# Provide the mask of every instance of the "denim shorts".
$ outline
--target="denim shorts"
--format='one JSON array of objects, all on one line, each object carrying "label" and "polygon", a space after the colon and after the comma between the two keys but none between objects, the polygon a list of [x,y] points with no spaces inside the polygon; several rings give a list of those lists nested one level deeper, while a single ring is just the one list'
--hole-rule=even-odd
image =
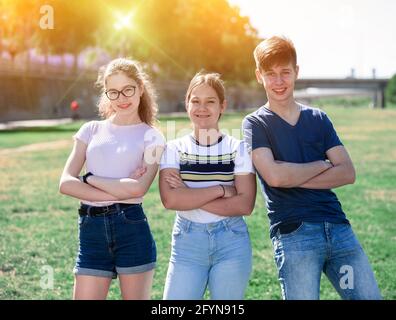
[{"label": "denim shorts", "polygon": [[[133,204],[122,209],[118,207],[103,214],[94,216],[92,215],[84,215],[79,217],[79,248],[74,271],[75,275],[87,275],[112,278],[116,278],[118,274],[132,274],[144,272],[154,269],[156,261],[156,245],[150,230],[149,225],[141,204]],[[80,208],[89,208],[90,206],[82,204]]]}]

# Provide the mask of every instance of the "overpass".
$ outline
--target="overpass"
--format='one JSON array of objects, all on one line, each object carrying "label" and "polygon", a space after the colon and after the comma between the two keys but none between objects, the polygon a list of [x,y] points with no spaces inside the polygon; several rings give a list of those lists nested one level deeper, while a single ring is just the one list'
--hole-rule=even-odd
[{"label": "overpass", "polygon": [[310,79],[307,78],[303,79],[298,79],[295,87],[297,90],[302,89],[312,88],[327,89],[351,89],[360,90],[363,92],[372,92],[373,102],[373,107],[378,107],[385,108],[385,89],[389,80],[390,79],[378,79],[374,78],[362,79],[356,78],[334,79]]},{"label": "overpass", "polygon": [[[13,63],[3,63],[0,57],[0,122],[23,120],[64,118],[71,117],[70,102],[77,99],[82,107],[79,110],[79,116],[83,118],[96,117],[96,103],[98,96],[98,92],[93,85],[96,79],[97,70],[85,69],[72,70],[68,68],[50,65],[32,64],[27,68],[25,64]],[[298,79],[296,85],[296,89],[318,88],[318,92],[314,90],[300,93],[296,91],[296,98],[315,99],[322,97],[355,95],[373,96],[373,106],[385,108],[385,102],[384,91],[389,79],[365,79],[347,78],[345,79]],[[172,81],[168,79],[158,80],[154,82],[157,89],[160,93],[159,98],[160,111],[164,113],[173,112],[184,110],[183,102],[187,83],[183,81]],[[258,84],[254,86],[246,86],[241,84],[227,88],[230,109],[241,110],[260,106],[266,99],[264,91]]]}]

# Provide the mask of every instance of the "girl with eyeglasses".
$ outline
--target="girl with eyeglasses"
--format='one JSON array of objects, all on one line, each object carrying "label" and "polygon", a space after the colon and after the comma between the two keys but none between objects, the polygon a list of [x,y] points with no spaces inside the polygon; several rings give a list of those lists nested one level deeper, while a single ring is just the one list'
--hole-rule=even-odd
[{"label": "girl with eyeglasses", "polygon": [[[138,62],[121,58],[112,61],[100,72],[97,83],[103,89],[98,105],[99,112],[103,120],[86,122],[74,136],[74,147],[66,163],[60,182],[59,190],[63,194],[79,199],[81,203],[79,210],[79,248],[75,268],[74,299],[106,299],[112,278],[119,277],[122,299],[149,299],[156,260],[156,247],[142,205],[143,197],[148,190],[158,170],[159,161],[165,145],[165,139],[154,126],[157,109],[154,90],[146,74],[142,69]],[[86,174],[79,176],[85,163]]]}]

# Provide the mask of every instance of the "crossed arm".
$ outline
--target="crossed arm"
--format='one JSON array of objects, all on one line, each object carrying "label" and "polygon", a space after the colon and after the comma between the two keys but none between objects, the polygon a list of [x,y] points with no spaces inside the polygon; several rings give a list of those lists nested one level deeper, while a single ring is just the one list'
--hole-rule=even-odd
[{"label": "crossed arm", "polygon": [[200,208],[219,215],[228,216],[250,215],[253,210],[256,196],[256,182],[254,174],[235,175],[235,186],[225,186],[221,187],[220,185],[203,188],[188,188],[183,182],[177,169],[164,169],[160,171],[159,179],[161,200],[167,209],[180,210],[191,210]]},{"label": "crossed arm", "polygon": [[[90,184],[82,183],[78,177],[85,162],[85,156],[87,145],[76,139],[71,153],[67,161],[60,180],[59,188],[59,192],[76,198],[81,200],[92,201],[118,201],[142,196],[146,193],[152,182],[158,169],[158,161],[150,162],[150,164],[145,163],[147,167],[138,170],[129,177],[122,179],[113,179],[90,176],[87,182]],[[153,150],[147,150],[160,159],[163,148],[158,147]]]},{"label": "crossed arm", "polygon": [[89,185],[80,181],[78,177],[85,162],[85,156],[87,145],[80,141],[81,140],[76,139],[71,153],[68,158],[66,163],[60,180],[59,187],[59,192],[63,194],[68,195],[81,200],[92,201],[115,201],[119,199],[112,195]]},{"label": "crossed arm", "polygon": [[308,163],[293,163],[278,161],[274,159],[271,149],[267,148],[260,148],[253,150],[252,155],[253,162],[257,170],[263,178],[270,186],[274,187],[291,188],[295,187],[315,189],[330,189],[345,185],[354,183],[355,179],[355,169],[347,151],[343,146],[336,146],[326,151],[326,155],[330,162],[324,161],[316,161]]},{"label": "crossed arm", "polygon": [[[156,146],[145,150],[143,164],[144,170],[132,173],[128,178],[115,179],[93,176],[89,176],[87,180],[89,184],[114,196],[121,200],[140,197],[144,196],[150,187],[158,170],[159,163],[164,147]],[[149,162],[145,159],[151,160]]]},{"label": "crossed arm", "polygon": [[226,216],[247,215],[251,214],[254,208],[256,196],[256,178],[255,174],[249,173],[250,174],[235,175],[235,184],[236,194],[230,197],[225,197],[216,199],[204,205],[202,209],[218,215]]}]

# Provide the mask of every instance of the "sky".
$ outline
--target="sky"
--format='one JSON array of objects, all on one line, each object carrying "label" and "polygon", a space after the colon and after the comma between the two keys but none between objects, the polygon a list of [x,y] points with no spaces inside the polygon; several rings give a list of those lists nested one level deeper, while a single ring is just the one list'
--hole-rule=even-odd
[{"label": "sky", "polygon": [[372,78],[374,67],[376,71],[376,78],[388,78],[396,74],[396,0],[236,0],[229,0],[230,4],[235,4],[240,7],[242,15],[250,17],[251,24],[258,30],[261,37],[265,37],[273,35],[284,35],[290,38],[296,47],[301,78],[342,78],[350,76],[352,67],[356,78]]}]

